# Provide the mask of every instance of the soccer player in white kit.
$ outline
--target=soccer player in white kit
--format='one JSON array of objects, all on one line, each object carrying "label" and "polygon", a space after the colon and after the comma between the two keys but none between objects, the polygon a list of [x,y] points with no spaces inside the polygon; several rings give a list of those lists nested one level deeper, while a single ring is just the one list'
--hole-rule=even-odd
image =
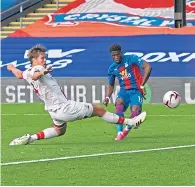
[{"label": "soccer player in white kit", "polygon": [[26,133],[24,136],[14,139],[9,145],[22,145],[31,143],[37,140],[47,139],[63,135],[66,131],[67,123],[68,122],[79,120],[96,116],[101,117],[104,121],[115,124],[119,123],[125,125],[130,125],[134,128],[136,128],[145,120],[146,116],[146,112],[143,112],[139,115],[132,119],[128,119],[116,115],[107,111],[101,106],[88,103],[78,102],[68,100],[62,91],[61,88],[56,81],[51,75],[52,67],[46,67],[46,49],[40,45],[36,45],[30,49],[28,53],[28,57],[31,63],[32,67],[28,69],[23,72],[16,68],[11,64],[6,67],[10,71],[19,79],[24,79],[33,87],[35,92],[39,97],[45,104],[45,108],[49,113],[53,121],[53,127],[48,128],[41,131],[32,135]]}]

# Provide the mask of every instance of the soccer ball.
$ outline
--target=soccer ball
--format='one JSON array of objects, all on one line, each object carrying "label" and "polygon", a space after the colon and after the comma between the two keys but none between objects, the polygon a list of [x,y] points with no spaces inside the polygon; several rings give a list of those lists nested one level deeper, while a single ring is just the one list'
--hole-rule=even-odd
[{"label": "soccer ball", "polygon": [[170,108],[176,108],[180,105],[181,101],[181,97],[178,92],[174,91],[169,91],[166,93],[165,94],[163,98],[163,101],[164,105]]}]

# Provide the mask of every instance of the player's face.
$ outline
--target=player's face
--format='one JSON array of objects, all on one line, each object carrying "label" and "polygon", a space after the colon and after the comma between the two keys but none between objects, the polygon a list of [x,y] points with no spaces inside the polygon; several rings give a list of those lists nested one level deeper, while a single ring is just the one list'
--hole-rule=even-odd
[{"label": "player's face", "polygon": [[120,63],[122,59],[122,55],[121,51],[113,51],[112,50],[111,55],[113,58],[113,59],[116,63]]},{"label": "player's face", "polygon": [[45,67],[46,65],[46,57],[45,53],[39,53],[38,57],[34,59],[34,61],[36,65],[40,65]]}]

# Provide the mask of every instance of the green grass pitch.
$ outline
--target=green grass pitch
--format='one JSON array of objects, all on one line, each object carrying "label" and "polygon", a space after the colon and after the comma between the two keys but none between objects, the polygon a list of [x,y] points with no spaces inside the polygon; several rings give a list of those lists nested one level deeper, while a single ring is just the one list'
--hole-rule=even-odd
[{"label": "green grass pitch", "polygon": [[[23,146],[9,146],[9,143],[15,138],[21,136],[26,133],[32,134],[50,126],[51,124],[51,119],[43,109],[43,104],[2,104],[1,129],[1,140],[2,144],[1,151],[1,162],[4,163],[62,157],[71,156],[88,155],[102,153],[107,153],[138,150],[186,145],[195,145],[195,105],[185,105],[183,104],[176,109],[169,109],[161,105],[153,104],[148,104],[144,105],[144,110],[146,110],[148,115],[146,121],[141,125],[139,129],[131,131],[127,138],[122,141],[115,141],[116,130],[114,124],[109,124],[97,117],[92,118],[69,123],[67,131],[65,135],[60,137],[47,140],[37,141],[32,144]],[[65,186],[135,186],[150,186],[154,185],[163,186],[195,186],[195,146],[186,148],[154,151],[126,154],[122,154],[80,158],[31,163],[15,165],[5,165],[1,166],[1,185],[18,186],[37,186],[56,186],[60,185]],[[113,104],[108,107],[108,111],[114,111]],[[126,118],[130,112],[126,111]]]}]

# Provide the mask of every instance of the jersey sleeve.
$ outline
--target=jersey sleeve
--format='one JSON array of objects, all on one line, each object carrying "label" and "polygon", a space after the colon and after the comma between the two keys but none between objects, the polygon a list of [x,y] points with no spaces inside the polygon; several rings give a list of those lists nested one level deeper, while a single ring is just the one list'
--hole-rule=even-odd
[{"label": "jersey sleeve", "polygon": [[112,70],[110,67],[108,70],[108,80],[109,84],[113,86],[115,82],[115,75],[114,75]]},{"label": "jersey sleeve", "polygon": [[23,79],[28,79],[28,77],[31,77],[30,72],[29,70],[26,70],[22,73]]},{"label": "jersey sleeve", "polygon": [[137,65],[137,66],[142,67],[142,66],[144,62],[145,61],[136,55],[131,55],[130,59],[131,63]]},{"label": "jersey sleeve", "polygon": [[31,71],[31,75],[32,75],[36,72],[42,72],[46,69],[42,66],[38,65],[39,66],[34,66]]},{"label": "jersey sleeve", "polygon": [[24,71],[23,74],[23,78],[26,79],[33,76],[35,72],[43,72],[45,68],[44,67],[39,65],[40,66],[35,66],[32,68]]}]

